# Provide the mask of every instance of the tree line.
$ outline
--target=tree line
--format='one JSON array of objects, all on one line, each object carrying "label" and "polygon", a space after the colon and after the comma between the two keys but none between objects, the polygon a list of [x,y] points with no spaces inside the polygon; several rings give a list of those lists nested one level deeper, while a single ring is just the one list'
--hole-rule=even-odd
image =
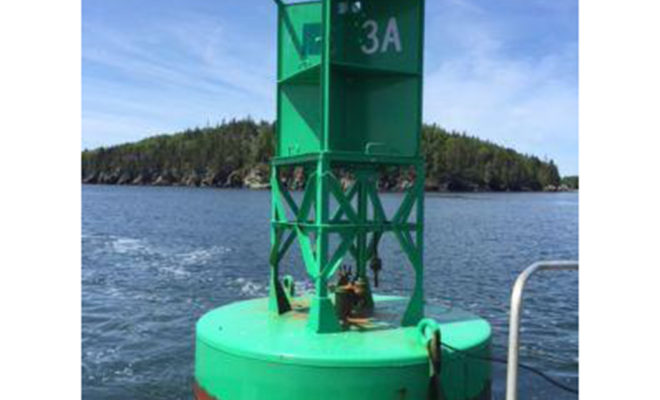
[{"label": "tree line", "polygon": [[[155,136],[136,142],[82,151],[82,179],[85,183],[174,185],[236,187],[242,186],[250,174],[260,177],[267,182],[268,172],[267,162],[273,157],[275,138],[273,124],[265,121],[255,121],[249,118],[224,122],[215,126],[190,129],[176,134]],[[422,131],[421,150],[426,162],[427,190],[468,191],[488,190],[495,191],[533,191],[559,187],[562,182],[557,168],[552,160],[542,160],[535,156],[524,155],[510,149],[461,133],[448,131],[436,125],[424,125]],[[390,177],[385,177],[384,182],[396,182],[400,174],[393,170]]]}]

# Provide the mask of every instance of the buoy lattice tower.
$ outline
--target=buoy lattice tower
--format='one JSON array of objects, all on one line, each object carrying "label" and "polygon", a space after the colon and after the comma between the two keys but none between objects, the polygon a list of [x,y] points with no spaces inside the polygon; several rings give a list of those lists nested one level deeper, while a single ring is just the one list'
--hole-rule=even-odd
[{"label": "buoy lattice tower", "polygon": [[[422,115],[424,0],[327,0],[290,3],[274,0],[278,7],[277,109],[276,150],[271,165],[272,214],[271,219],[270,281],[268,298],[236,303],[210,311],[196,325],[195,394],[198,399],[238,400],[243,399],[486,399],[490,392],[490,366],[482,359],[489,353],[490,327],[484,320],[459,310],[436,309],[435,320],[425,319],[423,262],[424,166],[420,151]],[[393,235],[407,258],[409,266],[387,266],[387,268],[409,268],[415,279],[409,298],[373,295],[369,275],[377,279],[383,264],[378,252],[382,235]],[[306,272],[314,283],[314,293],[296,297],[292,280],[279,274],[282,258],[297,242]],[[387,215],[380,198],[379,181],[387,168],[397,168],[408,176],[399,206]],[[470,359],[440,347],[440,342],[478,356]],[[302,196],[292,195],[291,175],[301,179]],[[352,262],[354,270],[344,266]]]},{"label": "buoy lattice tower", "polygon": [[[421,130],[423,18],[423,1],[372,0],[368,1],[328,1],[286,5],[280,3],[279,12],[276,156],[272,163],[272,237],[270,297],[271,310],[282,314],[290,309],[279,279],[279,262],[293,241],[297,239],[308,275],[314,280],[316,290],[310,305],[309,328],[318,333],[336,332],[342,329],[327,289],[330,280],[340,267],[345,257],[352,257],[356,266],[355,277],[364,287],[366,307],[371,306],[366,266],[377,258],[380,236],[393,232],[408,258],[415,274],[415,286],[403,319],[403,325],[416,325],[423,316],[423,256],[424,168],[419,149]],[[378,177],[387,166],[407,167],[410,172],[410,184],[396,213],[388,218],[379,198]],[[281,173],[295,167],[304,171],[305,183],[302,201],[296,204],[289,190],[282,182]],[[351,184],[343,185],[340,174],[350,177]],[[331,240],[339,245],[330,248]]]}]

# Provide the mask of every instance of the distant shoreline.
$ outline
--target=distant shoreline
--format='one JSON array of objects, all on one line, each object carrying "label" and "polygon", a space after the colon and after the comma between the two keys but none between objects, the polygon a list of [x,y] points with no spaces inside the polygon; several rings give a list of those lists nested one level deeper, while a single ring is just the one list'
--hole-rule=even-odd
[{"label": "distant shoreline", "polygon": [[[178,184],[127,184],[97,183],[81,182],[82,186],[96,186],[119,187],[146,187],[161,188],[165,187],[170,188],[185,188],[204,189],[227,190],[237,191],[241,190],[258,191],[270,191],[270,186],[264,187],[232,186],[201,186]],[[561,188],[553,190],[493,190],[435,190],[425,189],[425,193],[578,193],[579,189]],[[388,189],[381,192],[390,193],[402,193],[404,189],[398,190]]]},{"label": "distant shoreline", "polygon": [[[215,127],[197,128],[174,134],[154,136],[137,142],[82,151],[81,157],[82,183],[101,184],[171,186],[265,189],[269,187],[271,177],[270,162],[276,154],[276,130],[274,124],[266,121],[257,122],[249,119],[227,121]],[[419,156],[425,161],[425,189],[429,192],[546,192],[565,191],[579,188],[578,176],[562,177],[553,161],[526,154],[462,133],[447,131],[436,125],[425,125],[421,129]],[[400,192],[413,185],[414,177],[406,166],[380,165],[377,186],[383,192]],[[292,189],[304,187],[306,180],[304,167],[297,165],[282,170],[279,177],[284,185]],[[345,184],[350,184],[353,178],[351,172],[336,166],[335,175]]]}]

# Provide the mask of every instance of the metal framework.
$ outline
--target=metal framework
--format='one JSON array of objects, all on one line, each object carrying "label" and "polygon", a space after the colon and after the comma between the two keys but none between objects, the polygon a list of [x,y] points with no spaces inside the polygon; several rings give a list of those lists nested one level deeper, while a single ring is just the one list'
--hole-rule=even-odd
[{"label": "metal framework", "polygon": [[[275,0],[278,7],[278,41],[277,140],[276,156],[271,164],[272,199],[269,309],[279,315],[291,309],[290,299],[279,277],[281,261],[295,241],[299,243],[306,272],[315,283],[315,293],[310,304],[308,328],[317,333],[337,332],[342,329],[328,285],[346,257],[353,257],[357,279],[367,286],[367,302],[373,303],[367,277],[367,265],[377,256],[380,237],[391,232],[397,239],[415,272],[414,289],[402,320],[404,326],[416,325],[423,317],[423,262],[424,166],[419,150],[421,130],[423,21],[424,0],[411,0],[404,4],[396,0],[370,0],[354,1],[326,0],[292,3]],[[381,169],[392,165],[412,169],[414,177],[394,215],[387,216],[380,199],[377,184]],[[304,169],[305,183],[302,198],[298,203],[281,178],[284,170],[298,167]],[[340,183],[346,173],[354,179],[346,188]]]},{"label": "metal framework", "polygon": [[[307,273],[315,282],[315,296],[310,308],[310,328],[318,333],[335,332],[341,329],[328,293],[327,284],[348,255],[355,261],[357,277],[367,280],[367,264],[378,252],[378,245],[383,234],[392,233],[397,239],[413,268],[415,275],[415,283],[412,295],[402,320],[402,326],[413,326],[423,318],[423,269],[424,165],[419,161],[409,165],[414,171],[414,182],[405,192],[401,203],[393,216],[388,217],[382,205],[377,187],[381,164],[354,164],[334,163],[329,156],[319,156],[317,161],[304,164],[273,164],[271,174],[272,199],[271,242],[270,264],[271,268],[270,309],[279,314],[289,311],[291,307],[279,277],[279,267],[281,261],[294,242],[298,241]],[[301,201],[297,203],[289,190],[280,179],[281,169],[293,166],[303,166],[307,179]],[[355,181],[349,186],[344,188],[334,170],[335,166],[352,172]],[[329,245],[332,235],[336,235],[339,245],[333,250]],[[338,205],[333,211],[330,206],[332,200]]]},{"label": "metal framework", "polygon": [[548,270],[578,270],[579,265],[577,261],[543,261],[534,263],[525,269],[518,277],[512,290],[509,330],[508,353],[506,391],[506,400],[517,400],[517,387],[519,346],[520,321],[522,312],[522,305],[524,288],[527,281],[530,276],[539,271]]}]

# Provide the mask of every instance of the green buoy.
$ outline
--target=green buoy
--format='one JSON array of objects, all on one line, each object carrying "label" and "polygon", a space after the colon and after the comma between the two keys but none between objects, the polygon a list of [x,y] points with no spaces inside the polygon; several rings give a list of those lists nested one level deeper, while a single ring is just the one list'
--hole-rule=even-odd
[{"label": "green buoy", "polygon": [[[270,289],[268,298],[239,302],[210,311],[197,323],[194,390],[196,399],[238,400],[369,399],[467,400],[490,399],[490,329],[488,322],[464,311],[438,308],[424,311],[423,278],[424,163],[420,155],[424,0],[327,0],[286,4],[278,0],[277,149],[271,165],[272,209],[270,267]],[[416,279],[410,298],[373,295],[368,270],[377,286],[379,275],[387,276],[387,269],[406,267],[384,263],[378,255],[382,235],[394,235],[406,256]],[[280,263],[295,241],[299,245],[306,271],[314,283],[314,294],[296,297],[291,277],[280,278]],[[381,171],[395,167],[409,175],[400,206],[389,216],[383,208],[378,190]],[[303,190],[298,202],[290,190],[296,181]],[[352,259],[355,268],[346,265]]]}]

